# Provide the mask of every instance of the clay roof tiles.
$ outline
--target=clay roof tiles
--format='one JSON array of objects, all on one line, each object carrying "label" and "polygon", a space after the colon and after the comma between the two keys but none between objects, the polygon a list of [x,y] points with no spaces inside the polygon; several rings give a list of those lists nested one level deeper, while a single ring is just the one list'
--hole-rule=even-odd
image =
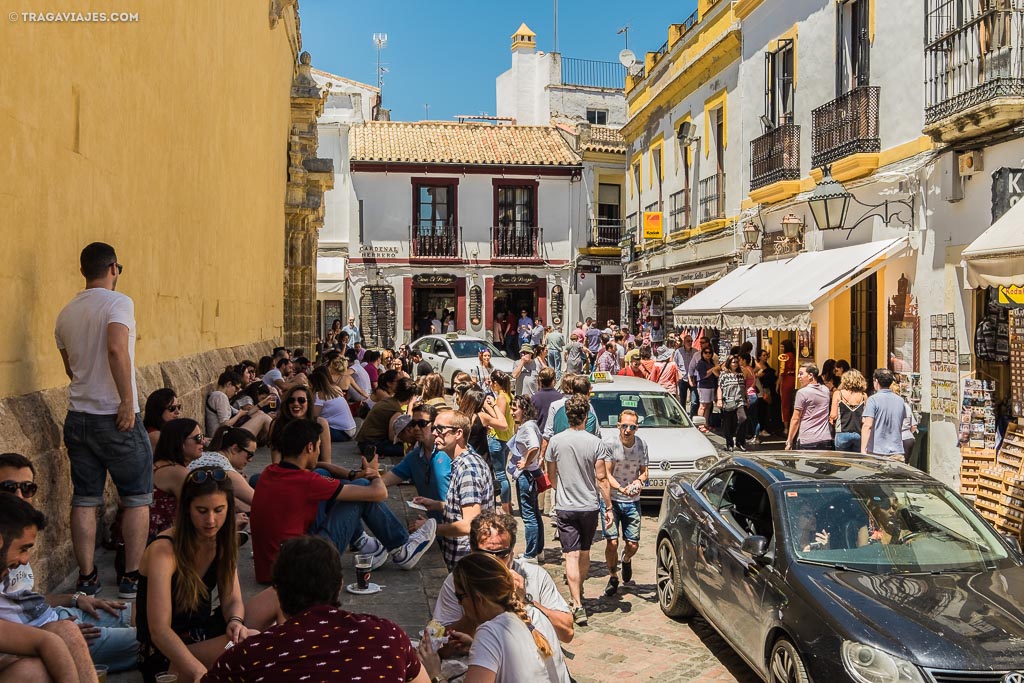
[{"label": "clay roof tiles", "polygon": [[351,161],[375,162],[542,166],[578,166],[581,160],[553,126],[523,126],[431,121],[417,122],[392,122],[375,121],[352,127],[350,135]]},{"label": "clay roof tiles", "polygon": [[589,141],[581,144],[582,151],[607,152],[612,153],[625,152],[626,144],[624,139],[618,129],[614,128],[595,125],[591,127],[591,135]]}]

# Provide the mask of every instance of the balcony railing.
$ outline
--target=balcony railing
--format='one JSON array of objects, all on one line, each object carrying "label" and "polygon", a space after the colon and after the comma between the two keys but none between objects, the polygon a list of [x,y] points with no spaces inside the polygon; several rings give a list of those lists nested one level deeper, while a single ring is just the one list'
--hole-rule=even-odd
[{"label": "balcony railing", "polygon": [[754,190],[779,181],[788,180],[797,180],[801,179],[800,156],[800,126],[793,124],[782,124],[751,142],[751,170],[750,189]]},{"label": "balcony railing", "polygon": [[879,108],[880,88],[876,86],[862,86],[854,89],[834,100],[814,110],[812,114],[812,168],[818,168],[857,153],[876,153],[880,151],[879,122]]},{"label": "balcony railing", "polygon": [[498,226],[492,228],[492,259],[517,259],[540,260],[540,227],[514,226]]},{"label": "balcony railing", "polygon": [[561,84],[610,89],[620,89],[624,88],[626,69],[621,63],[561,57]]},{"label": "balcony railing", "polygon": [[625,234],[625,221],[622,219],[598,218],[592,218],[590,222],[591,226],[590,242],[589,246],[596,247],[618,247]]},{"label": "balcony railing", "polygon": [[[926,48],[926,109],[925,114],[926,124],[931,124],[991,100],[1005,97],[1024,98],[1024,0],[1003,0],[1001,9],[990,9],[975,16],[959,17],[933,13],[929,17],[930,41]],[[962,24],[956,27],[957,19],[962,19]]]},{"label": "balcony railing", "polygon": [[687,187],[670,195],[670,216],[669,229],[672,234],[678,233],[690,227],[690,191]]},{"label": "balcony railing", "polygon": [[698,199],[700,223],[721,219],[725,218],[725,173],[719,173],[699,181],[698,188]]},{"label": "balcony railing", "polygon": [[453,225],[436,225],[427,224],[418,226],[411,226],[411,258],[417,259],[454,260],[459,258],[459,241],[458,228]]}]

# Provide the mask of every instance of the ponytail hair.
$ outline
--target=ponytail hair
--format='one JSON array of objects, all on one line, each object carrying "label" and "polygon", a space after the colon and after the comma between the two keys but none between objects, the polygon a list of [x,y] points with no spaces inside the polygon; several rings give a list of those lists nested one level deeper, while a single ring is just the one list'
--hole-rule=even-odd
[{"label": "ponytail hair", "polygon": [[497,605],[505,611],[515,614],[528,628],[540,654],[545,659],[552,656],[552,648],[545,636],[536,629],[525,609],[525,605],[519,596],[513,578],[505,564],[485,553],[474,552],[461,559],[454,568],[453,577],[454,583],[457,589],[476,599],[484,599]]}]

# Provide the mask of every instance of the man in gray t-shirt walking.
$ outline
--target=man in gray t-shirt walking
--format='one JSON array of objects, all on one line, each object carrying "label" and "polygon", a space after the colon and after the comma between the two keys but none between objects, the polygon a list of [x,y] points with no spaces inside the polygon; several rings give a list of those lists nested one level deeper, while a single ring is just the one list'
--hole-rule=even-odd
[{"label": "man in gray t-shirt walking", "polygon": [[875,393],[868,398],[862,418],[862,431],[861,435],[862,453],[904,460],[904,450],[902,436],[902,426],[908,407],[902,398],[890,390],[894,380],[893,373],[887,369],[879,368],[873,374]]},{"label": "man in gray t-shirt walking", "polygon": [[553,436],[550,441],[545,456],[549,476],[556,489],[555,507],[556,525],[565,561],[566,573],[571,597],[574,621],[579,625],[587,624],[587,616],[582,604],[583,583],[589,571],[591,546],[598,522],[601,499],[605,505],[607,526],[611,523],[612,508],[607,473],[608,449],[601,439],[586,431],[586,422],[591,408],[587,395],[577,394],[566,399],[565,408],[569,429]]}]

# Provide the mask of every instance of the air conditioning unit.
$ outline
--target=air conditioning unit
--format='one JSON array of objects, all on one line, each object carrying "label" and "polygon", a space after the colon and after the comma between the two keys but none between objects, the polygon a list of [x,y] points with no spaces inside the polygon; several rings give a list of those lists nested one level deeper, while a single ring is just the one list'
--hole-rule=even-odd
[{"label": "air conditioning unit", "polygon": [[968,177],[980,172],[983,170],[983,159],[981,150],[973,150],[960,153],[957,158],[959,174],[963,177]]}]

